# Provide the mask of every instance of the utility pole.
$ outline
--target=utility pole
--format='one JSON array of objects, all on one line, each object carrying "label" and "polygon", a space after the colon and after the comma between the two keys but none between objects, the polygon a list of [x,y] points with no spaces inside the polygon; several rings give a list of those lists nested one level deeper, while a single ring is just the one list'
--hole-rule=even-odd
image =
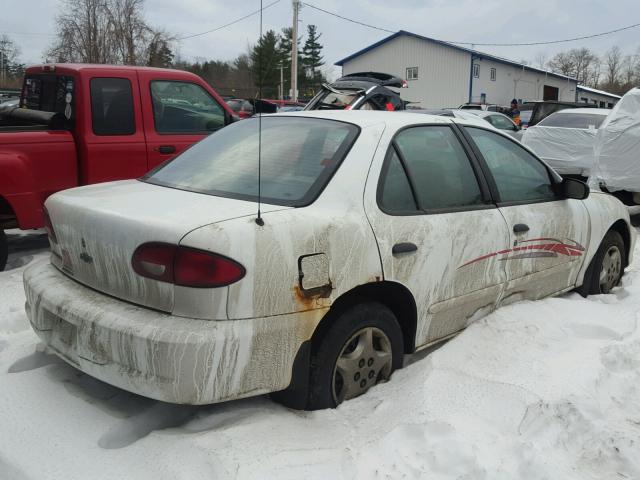
[{"label": "utility pole", "polygon": [[297,82],[298,78],[297,51],[298,25],[298,13],[300,4],[300,0],[292,0],[293,6],[293,14],[292,37],[291,80],[291,98],[294,102],[297,101]]},{"label": "utility pole", "polygon": [[284,100],[284,81],[283,68],[283,64],[281,61],[280,66],[280,100]]}]

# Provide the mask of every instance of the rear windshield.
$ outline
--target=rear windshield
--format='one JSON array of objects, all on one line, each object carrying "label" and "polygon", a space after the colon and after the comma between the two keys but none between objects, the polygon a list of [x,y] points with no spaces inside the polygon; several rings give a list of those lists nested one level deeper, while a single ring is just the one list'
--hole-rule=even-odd
[{"label": "rear windshield", "polygon": [[538,125],[548,127],[558,127],[582,129],[598,129],[606,117],[606,115],[582,113],[565,113],[559,112],[551,115],[541,121]]},{"label": "rear windshield", "polygon": [[341,110],[352,104],[359,96],[360,91],[355,90],[351,91],[346,90],[336,93],[326,89],[324,89],[310,103],[310,109],[317,110],[332,110],[336,109]]},{"label": "rear windshield", "polygon": [[67,120],[71,120],[75,117],[74,107],[75,101],[74,82],[73,78],[69,76],[49,74],[31,74],[26,76],[23,88],[22,101],[22,105],[26,108],[43,111],[60,113],[64,115]]},{"label": "rear windshield", "polygon": [[[279,116],[262,118],[261,149],[261,200],[266,203],[290,206],[303,206],[312,202],[324,187],[338,167],[358,135],[359,129],[355,125],[331,120]],[[233,124],[213,134],[196,144],[179,156],[143,177],[143,181],[159,185],[218,196],[254,201],[258,200],[258,119],[254,118]]]}]

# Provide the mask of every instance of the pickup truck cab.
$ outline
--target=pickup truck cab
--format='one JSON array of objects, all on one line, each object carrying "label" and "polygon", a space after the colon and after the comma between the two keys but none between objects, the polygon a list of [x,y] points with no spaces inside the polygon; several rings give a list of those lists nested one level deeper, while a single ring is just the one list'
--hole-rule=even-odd
[{"label": "pickup truck cab", "polygon": [[[233,112],[216,92],[198,76],[184,71],[143,67],[79,64],[49,64],[29,67],[26,71],[19,107],[0,109],[0,249],[0,271],[6,265],[7,245],[4,228],[32,229],[44,227],[43,204],[47,197],[58,191],[77,186],[138,177],[184,150],[207,135],[234,121]],[[57,127],[41,122],[30,123],[24,118],[42,119],[41,112],[53,112]]]}]

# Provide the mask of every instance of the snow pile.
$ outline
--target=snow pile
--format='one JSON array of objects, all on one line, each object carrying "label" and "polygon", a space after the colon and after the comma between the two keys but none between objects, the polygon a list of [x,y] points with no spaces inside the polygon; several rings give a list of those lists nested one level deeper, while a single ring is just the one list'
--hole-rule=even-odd
[{"label": "snow pile", "polygon": [[175,406],[145,399],[94,380],[40,350],[22,311],[21,266],[0,275],[0,479],[200,479],[231,478],[289,479],[365,478],[493,479],[640,479],[640,263],[631,266],[622,285],[611,294],[582,299],[577,294],[508,306],[479,321],[439,349],[408,358],[410,365],[394,374],[392,381],[332,411],[298,412],[285,409],[263,397],[204,407]]}]

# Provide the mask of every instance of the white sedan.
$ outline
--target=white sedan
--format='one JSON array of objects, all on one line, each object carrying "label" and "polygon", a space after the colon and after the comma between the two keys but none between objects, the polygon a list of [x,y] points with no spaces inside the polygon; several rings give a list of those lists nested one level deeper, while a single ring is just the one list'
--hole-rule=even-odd
[{"label": "white sedan", "polygon": [[633,249],[634,238],[627,211],[617,199],[569,178],[564,181],[526,148],[490,126],[443,117],[382,112],[320,111],[263,117],[260,144],[257,118],[239,122],[214,134],[140,179],[81,187],[57,193],[46,201],[52,253],[49,261],[36,263],[25,270],[26,308],[32,327],[49,349],[85,373],[132,392],[168,402],[206,404],[273,392],[285,405],[310,409],[332,407],[363,393],[401,367],[404,355],[451,336],[504,303],[549,296],[577,288],[582,293],[608,293],[619,281]]}]

